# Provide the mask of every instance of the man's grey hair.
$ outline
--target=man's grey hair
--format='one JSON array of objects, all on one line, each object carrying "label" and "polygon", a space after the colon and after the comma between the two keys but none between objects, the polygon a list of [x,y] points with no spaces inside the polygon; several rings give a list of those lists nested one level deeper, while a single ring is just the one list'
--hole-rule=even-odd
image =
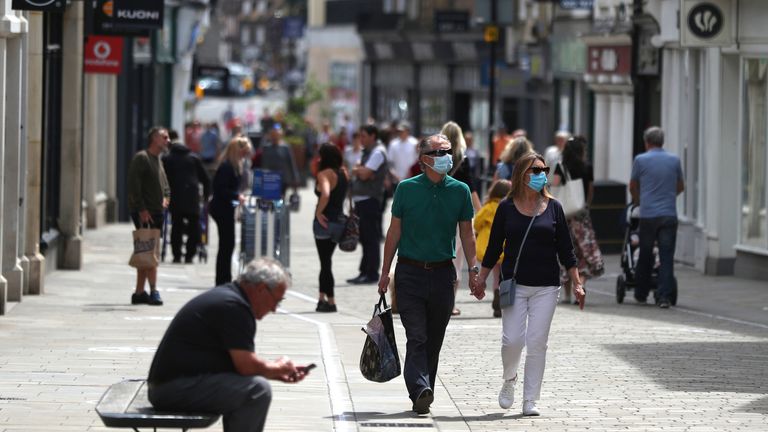
[{"label": "man's grey hair", "polygon": [[564,130],[560,130],[556,132],[555,137],[556,138],[561,138],[566,140],[570,138],[572,136],[570,132]]},{"label": "man's grey hair", "polygon": [[444,141],[450,145],[451,143],[449,139],[445,135],[441,134],[433,134],[423,139],[419,142],[419,146],[418,148],[420,157],[426,152],[431,151],[432,144],[436,141]]},{"label": "man's grey hair", "polygon": [[662,147],[664,143],[664,133],[661,128],[656,126],[652,126],[645,130],[643,136],[644,142],[657,147]]},{"label": "man's grey hair", "polygon": [[282,283],[290,286],[291,280],[290,273],[285,269],[279,261],[271,258],[258,258],[249,262],[246,266],[243,273],[238,277],[238,282],[244,283],[248,283],[256,285],[264,283],[271,290],[275,288]]}]

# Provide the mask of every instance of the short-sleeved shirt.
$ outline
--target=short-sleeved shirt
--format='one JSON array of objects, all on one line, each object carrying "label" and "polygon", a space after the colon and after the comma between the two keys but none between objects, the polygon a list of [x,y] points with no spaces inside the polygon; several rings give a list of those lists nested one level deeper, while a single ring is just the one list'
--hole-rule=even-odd
[{"label": "short-sleeved shirt", "polygon": [[676,156],[660,148],[653,148],[635,158],[630,179],[639,183],[640,218],[649,218],[671,216],[677,216],[676,203],[678,181],[682,181],[683,177],[680,159]]},{"label": "short-sleeved shirt", "polygon": [[395,192],[392,205],[392,215],[401,220],[401,235],[398,247],[398,255],[410,259],[428,262],[444,261],[455,257],[456,226],[459,221],[472,221],[473,209],[468,185],[446,175],[441,182],[433,183],[424,173],[400,182]]},{"label": "short-sleeved shirt", "polygon": [[244,293],[236,283],[229,283],[214,288],[190,300],[176,315],[170,324],[155,354],[149,373],[148,381],[155,384],[164,383],[177,378],[216,373],[237,372],[228,350],[235,349],[255,352],[254,340],[256,329],[255,317]]}]

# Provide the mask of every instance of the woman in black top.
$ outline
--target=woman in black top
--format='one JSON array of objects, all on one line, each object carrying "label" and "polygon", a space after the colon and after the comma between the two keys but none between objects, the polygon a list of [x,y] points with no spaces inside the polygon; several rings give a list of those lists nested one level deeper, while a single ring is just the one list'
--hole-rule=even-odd
[{"label": "woman in black top", "polygon": [[235,208],[244,203],[245,197],[241,194],[242,160],[251,153],[251,144],[247,137],[238,136],[230,141],[220,158],[220,164],[214,176],[212,197],[209,207],[209,212],[217,226],[219,237],[219,245],[216,264],[216,285],[232,282],[231,266],[232,254],[235,247]]},{"label": "woman in black top", "polygon": [[343,158],[339,148],[332,144],[326,143],[321,145],[319,152],[320,157],[315,192],[318,198],[313,225],[313,230],[321,266],[319,277],[319,297],[316,312],[337,312],[334,296],[334,279],[332,271],[332,256],[336,246],[344,230],[343,205],[347,194],[348,182],[347,172],[343,165]]},{"label": "woman in black top", "polygon": [[[507,198],[500,203],[493,220],[490,237],[474,293],[479,300],[484,297],[486,280],[504,248],[504,258],[502,262],[502,279],[515,279],[517,283],[513,305],[502,309],[503,334],[502,339],[503,384],[498,398],[500,406],[505,409],[510,408],[514,400],[514,387],[517,381],[517,372],[523,348],[527,347],[523,401],[523,415],[540,415],[535,402],[539,399],[546,358],[547,340],[560,289],[559,262],[567,268],[582,308],[584,295],[577,269],[570,236],[562,208],[545,187],[549,170],[540,154],[531,152],[519,158],[512,176],[512,188]],[[522,247],[516,274],[515,263]],[[530,231],[522,244],[530,224]]]},{"label": "woman in black top", "polygon": [[[449,121],[442,127],[441,132],[448,140],[451,144],[453,166],[448,174],[455,179],[464,183],[469,187],[474,211],[477,212],[481,206],[480,200],[477,192],[475,186],[477,182],[473,179],[468,160],[465,155],[466,145],[461,127],[453,121]],[[453,261],[456,272],[456,279],[454,283],[454,299],[462,278],[463,268],[465,259],[463,250],[461,246],[461,241],[456,241],[456,256]],[[451,315],[460,315],[460,310],[455,306]],[[458,236],[458,227],[457,229],[457,238]]]},{"label": "woman in black top", "polygon": [[[562,167],[563,171],[559,169],[556,175],[562,179],[566,170],[571,180],[582,179],[586,206],[586,210],[569,217],[567,221],[574,244],[574,250],[581,279],[583,283],[592,278],[598,277],[604,273],[604,266],[601,252],[597,243],[589,211],[594,192],[594,185],[593,168],[586,160],[586,152],[587,142],[584,136],[576,136],[567,140],[562,155]],[[563,302],[571,303],[571,288],[566,276],[564,269],[561,269],[561,281],[564,291]]]}]

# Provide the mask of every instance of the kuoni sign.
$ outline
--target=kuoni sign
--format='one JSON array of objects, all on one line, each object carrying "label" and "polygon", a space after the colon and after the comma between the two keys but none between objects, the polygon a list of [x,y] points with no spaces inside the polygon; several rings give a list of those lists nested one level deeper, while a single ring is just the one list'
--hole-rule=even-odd
[{"label": "kuoni sign", "polygon": [[84,72],[89,73],[112,74],[120,74],[123,50],[123,37],[94,36],[87,36],[84,53]]}]

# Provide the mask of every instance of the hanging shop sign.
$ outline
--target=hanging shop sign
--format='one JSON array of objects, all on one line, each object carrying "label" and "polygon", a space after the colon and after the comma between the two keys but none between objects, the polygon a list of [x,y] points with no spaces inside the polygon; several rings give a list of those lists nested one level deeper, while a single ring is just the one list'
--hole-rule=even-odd
[{"label": "hanging shop sign", "polygon": [[66,5],[66,0],[12,0],[12,9],[17,10],[32,10],[37,11],[60,12],[64,12]]},{"label": "hanging shop sign", "polygon": [[564,9],[570,9],[568,10],[577,9],[593,9],[593,0],[559,0],[559,6]]},{"label": "hanging shop sign", "polygon": [[135,36],[148,36],[149,31],[163,28],[164,20],[164,2],[155,0],[96,0],[94,4],[96,9],[94,13],[94,32],[98,34]]},{"label": "hanging shop sign", "polygon": [[680,15],[680,42],[683,47],[718,47],[734,45],[736,41],[735,32],[735,23],[736,17],[734,0],[681,0]]},{"label": "hanging shop sign", "polygon": [[630,45],[620,45],[618,46],[589,46],[587,52],[587,72],[590,74],[603,74],[626,75],[630,74],[631,70],[632,51]]},{"label": "hanging shop sign", "polygon": [[86,37],[84,53],[84,73],[109,74],[119,74],[121,69],[123,53],[123,38],[119,37],[99,36],[91,35]]}]

